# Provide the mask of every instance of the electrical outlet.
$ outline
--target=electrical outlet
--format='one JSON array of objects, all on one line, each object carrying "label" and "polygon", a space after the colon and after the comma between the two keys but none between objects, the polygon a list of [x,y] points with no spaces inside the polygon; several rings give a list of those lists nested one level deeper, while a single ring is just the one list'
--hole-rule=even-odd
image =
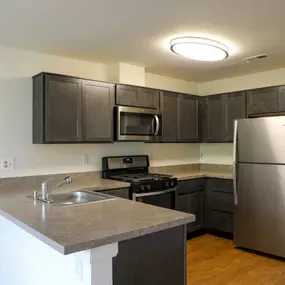
[{"label": "electrical outlet", "polygon": [[203,158],[204,155],[202,151],[200,154],[200,158]]},{"label": "electrical outlet", "polygon": [[1,171],[10,171],[14,170],[15,166],[15,159],[13,158],[1,158]]},{"label": "electrical outlet", "polygon": [[84,165],[88,164],[88,155],[82,155],[82,164]]}]

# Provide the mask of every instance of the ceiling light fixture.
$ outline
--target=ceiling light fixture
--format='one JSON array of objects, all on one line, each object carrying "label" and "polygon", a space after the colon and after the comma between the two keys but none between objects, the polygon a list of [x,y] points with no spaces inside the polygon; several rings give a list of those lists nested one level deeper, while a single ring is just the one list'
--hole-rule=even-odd
[{"label": "ceiling light fixture", "polygon": [[170,43],[170,47],[171,51],[179,55],[192,59],[200,61],[217,61],[225,59],[228,57],[228,48],[223,44],[219,42],[212,40],[204,38],[194,37],[181,37],[173,39]]}]

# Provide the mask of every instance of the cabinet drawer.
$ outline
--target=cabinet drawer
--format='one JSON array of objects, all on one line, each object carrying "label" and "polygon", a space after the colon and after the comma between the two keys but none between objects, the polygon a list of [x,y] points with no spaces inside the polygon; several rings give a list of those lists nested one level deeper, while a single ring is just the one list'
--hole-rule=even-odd
[{"label": "cabinet drawer", "polygon": [[196,179],[181,181],[178,182],[177,189],[177,193],[178,195],[187,194],[195,192],[204,191],[205,179],[203,178],[200,179]]},{"label": "cabinet drawer", "polygon": [[222,179],[210,178],[212,179],[207,179],[207,187],[213,191],[229,193],[233,193],[233,180],[231,179]]},{"label": "cabinet drawer", "polygon": [[231,213],[233,213],[234,207],[234,198],[233,194],[229,193],[225,193],[212,191],[211,195],[210,204],[211,209],[223,211]]},{"label": "cabinet drawer", "polygon": [[210,214],[211,216],[211,227],[214,229],[225,232],[229,233],[233,233],[233,215],[231,214],[221,212],[213,210],[212,210]]},{"label": "cabinet drawer", "polygon": [[109,190],[101,191],[98,193],[102,192],[101,193],[116,197],[128,199],[130,198],[129,195],[129,188],[123,188],[119,189],[113,189]]}]

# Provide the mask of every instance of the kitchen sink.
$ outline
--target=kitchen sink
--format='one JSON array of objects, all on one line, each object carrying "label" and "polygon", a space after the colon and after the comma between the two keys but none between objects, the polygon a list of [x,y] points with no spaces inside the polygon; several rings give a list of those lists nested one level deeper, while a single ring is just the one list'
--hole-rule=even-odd
[{"label": "kitchen sink", "polygon": [[85,203],[98,202],[115,199],[115,198],[108,195],[103,194],[95,192],[84,190],[80,190],[72,192],[64,193],[53,194],[49,196],[49,200],[48,201],[44,201],[39,198],[37,199],[43,202],[51,204],[53,206],[68,206],[81,204]]}]

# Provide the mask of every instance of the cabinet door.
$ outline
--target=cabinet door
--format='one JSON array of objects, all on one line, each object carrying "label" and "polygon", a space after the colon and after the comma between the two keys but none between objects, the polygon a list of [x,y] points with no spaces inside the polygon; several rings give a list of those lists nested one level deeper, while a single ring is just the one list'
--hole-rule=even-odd
[{"label": "cabinet door", "polygon": [[130,106],[137,106],[137,98],[138,88],[133,86],[125,85],[118,85],[120,84],[116,85],[116,103],[117,105]]},{"label": "cabinet door", "polygon": [[189,198],[188,202],[189,204],[188,213],[195,214],[196,218],[195,222],[189,224],[188,227],[188,231],[192,232],[193,231],[200,229],[203,227],[203,208],[204,192],[199,192],[197,193],[189,194]]},{"label": "cabinet door", "polygon": [[188,200],[189,195],[178,195],[177,198],[176,206],[176,210],[179,211],[187,213],[189,213],[189,204]]},{"label": "cabinet door", "polygon": [[92,81],[83,80],[82,85],[82,132],[83,142],[113,142],[113,113],[115,90],[115,84]]},{"label": "cabinet door", "polygon": [[148,88],[139,87],[126,85],[118,85],[120,84],[116,85],[116,104],[118,105],[129,106],[145,108],[159,109],[159,103],[160,99],[159,97],[160,93],[159,90]]},{"label": "cabinet door", "polygon": [[176,142],[178,138],[178,96],[176,93],[168,92],[163,92],[162,99],[162,116],[163,132],[162,141],[167,142]]},{"label": "cabinet door", "polygon": [[158,90],[148,88],[144,88],[140,87],[139,89],[138,87],[138,97],[137,106],[140,107],[156,109],[159,109],[160,105],[160,91]]},{"label": "cabinet door", "polygon": [[188,232],[192,232],[201,229],[203,226],[203,210],[204,196],[204,192],[197,192],[197,193],[182,195],[178,195],[177,200],[177,210],[180,211],[192,214],[194,214],[196,218],[195,222],[187,224]]},{"label": "cabinet door", "polygon": [[211,221],[211,225],[213,229],[224,232],[229,233],[233,233],[233,214],[212,210],[210,214]]},{"label": "cabinet door", "polygon": [[80,114],[81,104],[81,86],[82,80],[74,78],[57,75],[46,75],[45,80],[45,142],[52,143],[64,143],[79,142],[81,137],[81,118]]},{"label": "cabinet door", "polygon": [[101,191],[102,194],[106,194],[108,195],[122,198],[126,199],[130,199],[130,192],[129,188],[123,188],[119,189],[115,189],[100,191],[98,193],[100,194]]},{"label": "cabinet door", "polygon": [[281,112],[285,112],[285,86],[282,86],[278,87],[278,111]]},{"label": "cabinet door", "polygon": [[196,96],[186,95],[179,95],[179,112],[178,116],[179,120],[179,127],[178,140],[181,142],[197,142],[199,141],[198,118],[198,99]]},{"label": "cabinet door", "polygon": [[207,112],[207,141],[210,142],[222,142],[226,140],[226,134],[225,113],[225,95],[211,95],[213,96],[208,96],[206,100]]},{"label": "cabinet door", "polygon": [[247,102],[247,107],[248,115],[260,114],[273,113],[278,112],[278,88],[276,87],[272,87],[268,88],[264,88],[252,90],[246,92]]},{"label": "cabinet door", "polygon": [[199,139],[201,143],[203,143],[207,142],[207,98],[205,97],[200,97],[199,100],[199,106],[198,110],[199,116],[198,122],[199,128]]},{"label": "cabinet door", "polygon": [[246,103],[245,96],[245,92],[234,92],[236,93],[227,94],[226,97],[226,105],[225,103],[226,111],[226,137],[227,141],[231,142],[233,141],[234,125],[234,120],[247,118],[246,117],[246,109],[245,105]]}]

